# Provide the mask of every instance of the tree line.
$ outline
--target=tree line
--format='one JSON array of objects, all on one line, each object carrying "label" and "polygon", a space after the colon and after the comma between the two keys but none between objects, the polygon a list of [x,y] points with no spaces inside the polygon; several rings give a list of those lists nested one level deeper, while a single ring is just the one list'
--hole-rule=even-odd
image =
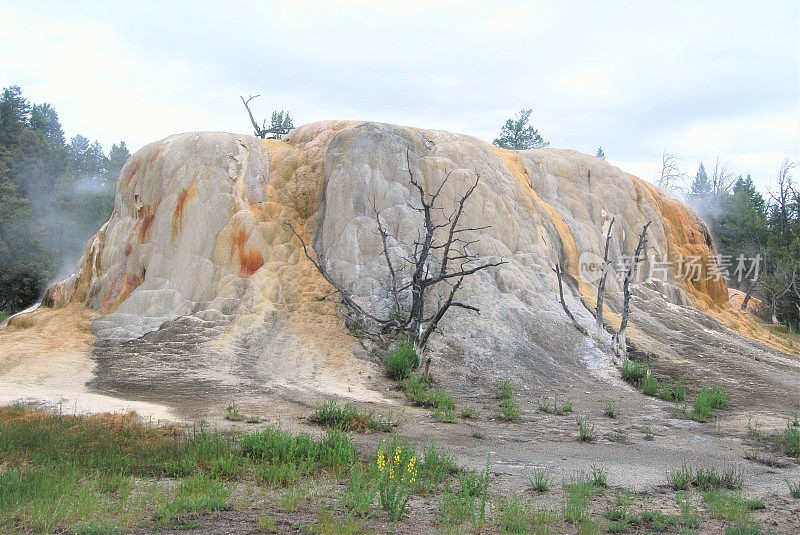
[{"label": "tree line", "polygon": [[797,164],[787,159],[778,168],[775,184],[765,197],[757,190],[750,175],[736,177],[718,157],[709,174],[702,161],[685,194],[687,200],[709,225],[723,264],[741,257],[755,259],[751,276],[746,278],[732,277],[728,284],[758,298],[763,302],[759,312],[763,319],[797,329],[800,322],[800,192],[795,185],[792,173]]},{"label": "tree line", "polygon": [[67,141],[56,111],[49,103],[29,103],[18,86],[8,86],[0,94],[0,315],[14,313],[35,303],[56,276],[67,274],[59,270],[74,267],[87,241],[109,217],[113,209],[116,178],[130,154],[124,142],[114,144],[106,155],[99,142],[77,135]]}]

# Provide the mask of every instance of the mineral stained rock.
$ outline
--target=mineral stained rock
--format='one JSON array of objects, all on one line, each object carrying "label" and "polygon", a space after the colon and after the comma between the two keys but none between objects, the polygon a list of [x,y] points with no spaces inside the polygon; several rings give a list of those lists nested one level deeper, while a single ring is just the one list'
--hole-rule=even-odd
[{"label": "mineral stained rock", "polygon": [[[665,192],[598,159],[570,150],[548,149],[508,152],[469,136],[368,122],[318,122],[296,129],[281,142],[225,133],[189,133],[172,136],[144,147],[128,160],[118,179],[113,216],[89,242],[75,274],[50,288],[43,303],[53,308],[81,303],[99,312],[92,326],[100,344],[113,345],[145,338],[155,342],[166,355],[186,354],[180,359],[223,360],[233,368],[243,361],[260,362],[262,374],[281,374],[299,380],[315,366],[335,367],[351,358],[354,344],[329,296],[332,289],[306,258],[286,222],[290,222],[327,264],[331,276],[368,308],[381,311],[388,305],[388,277],[372,207],[374,203],[391,235],[392,252],[407,252],[421,224],[406,164],[431,192],[451,173],[438,204],[448,211],[479,174],[478,188],[468,202],[461,226],[483,229],[471,232],[472,250],[481,257],[504,259],[507,263],[466,279],[460,299],[480,308],[480,314],[452,309],[431,341],[430,351],[470,368],[511,370],[537,363],[536,381],[565,374],[564,359],[604,367],[600,346],[572,326],[557,300],[557,281],[552,268],[559,261],[566,274],[568,304],[581,322],[590,328],[597,284],[581,278],[579,258],[587,251],[601,256],[607,222],[614,216],[612,258],[631,256],[643,225],[651,220],[643,273],[657,262],[673,264],[660,279],[636,284],[629,337],[634,344],[679,357],[686,349],[669,343],[667,325],[678,317],[705,333],[709,323],[758,334],[756,326],[729,306],[726,282],[705,275],[716,254],[708,229],[693,211]],[[607,281],[607,321],[618,322],[621,286],[613,276]],[[690,256],[699,258],[702,272],[691,281],[676,277],[676,264]]]}]

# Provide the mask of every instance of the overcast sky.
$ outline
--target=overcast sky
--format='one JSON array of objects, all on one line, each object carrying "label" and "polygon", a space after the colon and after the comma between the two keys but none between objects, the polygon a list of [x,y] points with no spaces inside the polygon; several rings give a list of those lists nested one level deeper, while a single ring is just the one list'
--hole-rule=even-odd
[{"label": "overcast sky", "polygon": [[132,150],[173,133],[197,130],[251,131],[238,95],[261,94],[254,108],[264,116],[274,109],[290,109],[295,125],[326,119],[364,119],[467,133],[491,142],[505,119],[521,108],[533,108],[533,123],[552,145],[594,154],[601,145],[611,163],[652,181],[664,150],[681,155],[684,168],[693,176],[701,159],[710,167],[718,154],[737,172],[751,173],[763,190],[770,186],[784,157],[800,160],[800,14],[797,0],[751,2],[576,2],[378,1],[304,2],[193,2],[48,2],[0,0],[0,84],[21,86],[29,100],[53,104],[69,137],[77,133],[99,140],[106,149],[122,138]]}]

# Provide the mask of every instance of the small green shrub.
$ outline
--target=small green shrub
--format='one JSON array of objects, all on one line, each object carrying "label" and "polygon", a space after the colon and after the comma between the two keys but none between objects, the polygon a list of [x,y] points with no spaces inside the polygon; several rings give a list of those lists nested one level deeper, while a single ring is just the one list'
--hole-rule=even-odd
[{"label": "small green shrub", "polygon": [[783,433],[781,439],[783,452],[790,456],[796,457],[800,456],[800,430],[787,420],[787,426]]},{"label": "small green shrub", "polygon": [[735,490],[741,489],[744,481],[744,474],[743,470],[732,467],[720,472],[714,466],[706,468],[698,467],[695,474],[694,483],[702,490],[706,490],[720,488]]},{"label": "small green shrub", "polygon": [[697,395],[695,399],[694,408],[692,418],[697,421],[704,422],[709,420],[712,414],[712,409],[716,408],[719,409],[724,408],[726,402],[727,396],[720,387],[709,388],[704,386]]},{"label": "small green shrub", "polygon": [[433,412],[434,418],[442,422],[447,423],[455,423],[457,420],[455,411],[452,409],[442,409],[436,408]]},{"label": "small green shrub", "polygon": [[694,480],[694,474],[692,469],[684,465],[682,468],[674,472],[670,476],[670,482],[673,489],[677,491],[682,490],[687,490]]},{"label": "small green shrub", "polygon": [[475,420],[479,418],[481,413],[480,411],[474,408],[466,408],[461,411],[460,416],[463,419],[468,419]]},{"label": "small green shrub", "polygon": [[562,508],[562,514],[565,519],[575,524],[579,524],[590,519],[588,512],[589,503],[593,495],[598,492],[598,488],[594,485],[588,476],[584,473],[581,473],[576,476],[568,483],[564,485],[564,502]]},{"label": "small green shrub", "polygon": [[525,534],[529,533],[528,517],[531,515],[530,505],[524,502],[519,497],[511,499],[504,499],[500,505],[500,517],[498,522],[503,533],[518,534]]},{"label": "small green shrub", "polygon": [[221,481],[213,479],[204,474],[186,478],[179,481],[173,499],[157,508],[154,517],[156,527],[182,526],[187,517],[191,517],[199,513],[222,510],[231,510],[232,506],[226,503],[230,492]]},{"label": "small green shrub", "polygon": [[226,414],[225,418],[230,421],[236,421],[234,422],[243,421],[245,417],[233,403],[226,408]]},{"label": "small green shrub", "polygon": [[499,399],[508,399],[513,397],[513,388],[509,380],[505,380],[500,384]]},{"label": "small green shrub", "polygon": [[79,535],[122,535],[124,532],[122,527],[120,527],[118,523],[108,521],[94,520],[86,520],[73,525],[69,531],[70,534]]},{"label": "small green shrub", "polygon": [[384,362],[387,368],[387,373],[390,378],[399,380],[404,379],[410,375],[411,371],[418,367],[420,361],[412,340],[408,338],[399,342],[392,351],[386,354],[384,358]]},{"label": "small green shrub", "polygon": [[756,499],[751,499],[749,500],[745,500],[745,506],[750,510],[761,510],[766,508],[765,504],[762,500]]},{"label": "small green shrub", "polygon": [[385,454],[381,446],[377,453],[376,465],[378,469],[378,493],[381,507],[391,520],[395,522],[404,516],[412,492],[418,477],[418,470],[416,466],[417,456],[412,454],[410,459],[406,462],[403,457],[402,447],[399,443],[394,450],[387,450]]},{"label": "small green shrub", "polygon": [[610,523],[606,530],[610,533],[622,533],[627,532],[628,528],[628,523],[625,519],[621,519]]},{"label": "small green shrub", "polygon": [[800,480],[793,482],[787,479],[784,479],[790,491],[790,495],[795,499],[800,499]]},{"label": "small green shrub", "polygon": [[709,491],[702,494],[704,500],[712,517],[728,521],[747,520],[749,511],[747,507],[739,494],[729,494],[717,488]]},{"label": "small green shrub", "polygon": [[406,397],[414,403],[420,406],[442,410],[454,410],[455,406],[454,399],[448,394],[441,390],[433,390],[429,388],[430,383],[428,379],[418,377],[414,375],[410,375],[404,379],[400,383],[404,390]]},{"label": "small green shrub", "polygon": [[595,426],[591,422],[587,416],[577,418],[580,440],[583,441],[590,442],[595,439]]},{"label": "small green shrub", "polygon": [[564,404],[559,405],[557,396],[555,396],[551,405],[549,398],[542,397],[539,399],[538,406],[539,410],[548,414],[561,415],[572,412],[573,408],[573,402],[568,400],[563,403]]},{"label": "small green shrub", "polygon": [[589,475],[589,479],[592,484],[597,487],[607,487],[607,472],[592,464]]},{"label": "small green shrub", "polygon": [[506,398],[508,399],[503,399],[500,405],[501,412],[500,413],[500,418],[505,421],[509,421],[511,422],[519,420],[519,412],[517,404],[514,398]]},{"label": "small green shrub", "polygon": [[519,411],[516,400],[514,398],[514,393],[510,381],[504,380],[501,384],[499,393],[499,397],[501,400],[499,417],[505,421],[517,421],[519,418]]},{"label": "small green shrub", "polygon": [[636,384],[646,375],[648,371],[647,366],[643,363],[636,362],[625,358],[623,361],[621,369],[621,373],[623,380]]},{"label": "small green shrub", "polygon": [[642,391],[645,395],[656,396],[658,392],[659,384],[656,378],[651,373],[647,373],[644,377],[640,378],[638,386]]},{"label": "small green shrub", "polygon": [[257,519],[257,525],[263,530],[269,532],[274,532],[276,529],[276,521],[274,517],[268,513],[264,512]]},{"label": "small green shrub", "polygon": [[680,378],[677,383],[672,387],[674,401],[679,402],[684,402],[686,399],[686,388],[682,383]]},{"label": "small green shrub", "polygon": [[668,515],[655,511],[645,511],[640,516],[641,522],[648,524],[656,531],[665,531],[670,527],[677,525],[679,520],[677,516]]},{"label": "small green shrub", "polygon": [[699,422],[706,422],[712,417],[712,407],[710,399],[706,396],[706,397],[699,395],[695,399],[694,407],[691,418]]},{"label": "small green shrub", "polygon": [[361,411],[353,404],[347,403],[341,407],[336,400],[330,399],[323,402],[309,418],[309,421],[343,431],[358,431],[373,430],[386,432],[391,431],[392,427],[398,425],[392,419],[391,415],[387,418],[380,417],[376,418],[371,412]]},{"label": "small green shrub", "polygon": [[[727,526],[725,529],[725,535],[760,535],[765,534],[761,526],[757,523],[749,521],[739,521],[733,526]],[[772,535],[772,532],[768,532],[768,535]]]},{"label": "small green shrub", "polygon": [[616,406],[614,401],[610,399],[607,399],[604,414],[610,418],[616,418],[617,412]]},{"label": "small green shrub", "polygon": [[[363,516],[367,514],[372,506],[378,491],[377,482],[377,466],[371,464],[368,468],[358,464],[351,467],[348,479],[344,490],[340,498],[340,502],[350,511],[357,516]],[[375,466],[374,470],[371,468]]]},{"label": "small green shrub", "polygon": [[528,486],[532,489],[538,492],[545,492],[549,490],[549,485],[550,481],[545,469],[537,469],[529,479]]}]

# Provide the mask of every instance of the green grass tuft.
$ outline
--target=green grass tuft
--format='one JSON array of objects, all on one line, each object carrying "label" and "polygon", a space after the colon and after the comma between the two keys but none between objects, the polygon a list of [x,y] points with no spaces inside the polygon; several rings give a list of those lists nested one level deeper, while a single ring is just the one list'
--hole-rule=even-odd
[{"label": "green grass tuft", "polygon": [[407,378],[413,370],[419,366],[420,360],[413,342],[409,337],[397,343],[394,349],[385,355],[383,360],[386,366],[389,377],[397,380],[401,380]]}]

